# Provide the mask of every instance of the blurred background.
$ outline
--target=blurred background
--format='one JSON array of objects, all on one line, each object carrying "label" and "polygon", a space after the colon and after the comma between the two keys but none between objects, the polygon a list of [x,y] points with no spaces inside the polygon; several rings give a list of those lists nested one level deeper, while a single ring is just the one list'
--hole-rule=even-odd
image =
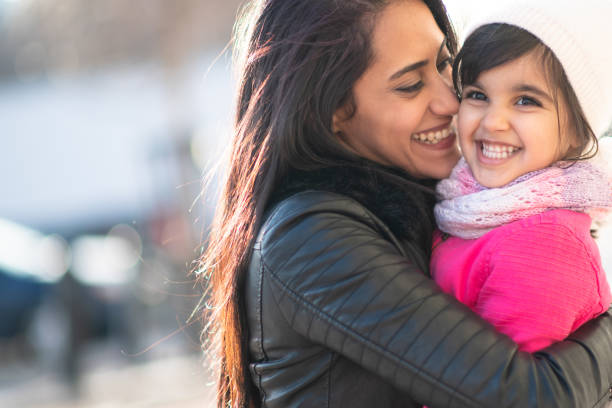
[{"label": "blurred background", "polygon": [[[211,407],[212,391],[199,344],[200,323],[189,318],[201,295],[190,274],[212,214],[214,188],[202,195],[202,179],[223,152],[231,132],[233,81],[227,47],[239,0],[0,0],[0,407]],[[460,30],[470,12],[483,1],[447,0],[448,7]],[[611,266],[609,232],[601,233],[604,262]]]},{"label": "blurred background", "polygon": [[224,52],[240,0],[0,0],[0,295],[0,407],[164,407],[206,406],[211,392],[199,345],[200,322],[188,320],[201,295],[190,274],[207,226],[214,198],[201,196],[202,176],[227,144],[232,115],[231,108],[233,89],[229,52]]}]

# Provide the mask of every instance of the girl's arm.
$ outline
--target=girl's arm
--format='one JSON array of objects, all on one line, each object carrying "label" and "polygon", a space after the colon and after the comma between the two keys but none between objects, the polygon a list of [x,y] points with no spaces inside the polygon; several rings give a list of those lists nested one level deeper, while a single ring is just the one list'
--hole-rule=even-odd
[{"label": "girl's arm", "polygon": [[327,200],[299,201],[282,205],[263,230],[257,247],[262,261],[264,278],[271,285],[278,307],[294,330],[312,341],[323,344],[377,374],[407,393],[416,400],[431,407],[600,407],[607,403],[612,374],[612,316],[608,313],[590,322],[566,340],[534,354],[519,351],[517,345],[453,298],[443,293],[384,235],[381,225],[362,207],[348,199],[343,201],[331,193]]}]

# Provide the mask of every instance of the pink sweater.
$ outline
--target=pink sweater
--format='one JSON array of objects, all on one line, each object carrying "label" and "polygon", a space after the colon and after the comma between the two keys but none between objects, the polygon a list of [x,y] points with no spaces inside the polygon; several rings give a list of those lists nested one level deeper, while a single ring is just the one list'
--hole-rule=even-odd
[{"label": "pink sweater", "polygon": [[611,292],[602,267],[598,248],[590,234],[591,218],[582,213],[559,209],[549,211],[501,226],[476,239],[467,240],[455,237],[444,238],[438,230],[435,235],[431,266],[433,278],[444,291],[453,295],[515,341],[522,350],[533,352],[565,338],[582,324],[607,310],[612,300]]}]

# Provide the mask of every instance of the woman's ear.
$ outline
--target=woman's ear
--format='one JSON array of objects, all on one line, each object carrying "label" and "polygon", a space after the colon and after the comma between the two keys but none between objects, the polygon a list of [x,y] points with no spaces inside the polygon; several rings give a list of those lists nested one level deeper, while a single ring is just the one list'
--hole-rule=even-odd
[{"label": "woman's ear", "polygon": [[357,151],[351,146],[351,140],[350,136],[351,132],[351,127],[354,126],[351,120],[353,116],[349,111],[346,106],[342,106],[336,110],[332,117],[332,131],[335,136],[340,144],[346,149],[354,154],[358,155]]},{"label": "woman's ear", "polygon": [[346,122],[349,116],[347,110],[346,106],[340,106],[335,112],[332,117],[332,132],[337,135],[341,135],[341,134],[345,133],[346,127]]},{"label": "woman's ear", "polygon": [[332,132],[337,135],[342,132],[342,124],[343,120],[341,118],[341,114],[340,110],[343,108],[340,108],[333,114],[332,119]]}]

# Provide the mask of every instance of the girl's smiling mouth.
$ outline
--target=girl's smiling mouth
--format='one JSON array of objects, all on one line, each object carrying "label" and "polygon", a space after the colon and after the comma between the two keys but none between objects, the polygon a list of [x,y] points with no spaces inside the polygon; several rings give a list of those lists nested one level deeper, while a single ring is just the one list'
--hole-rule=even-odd
[{"label": "girl's smiling mouth", "polygon": [[521,150],[521,148],[507,144],[482,140],[478,140],[480,141],[476,141],[479,159],[482,161],[489,163],[489,162],[502,161],[511,157]]}]

